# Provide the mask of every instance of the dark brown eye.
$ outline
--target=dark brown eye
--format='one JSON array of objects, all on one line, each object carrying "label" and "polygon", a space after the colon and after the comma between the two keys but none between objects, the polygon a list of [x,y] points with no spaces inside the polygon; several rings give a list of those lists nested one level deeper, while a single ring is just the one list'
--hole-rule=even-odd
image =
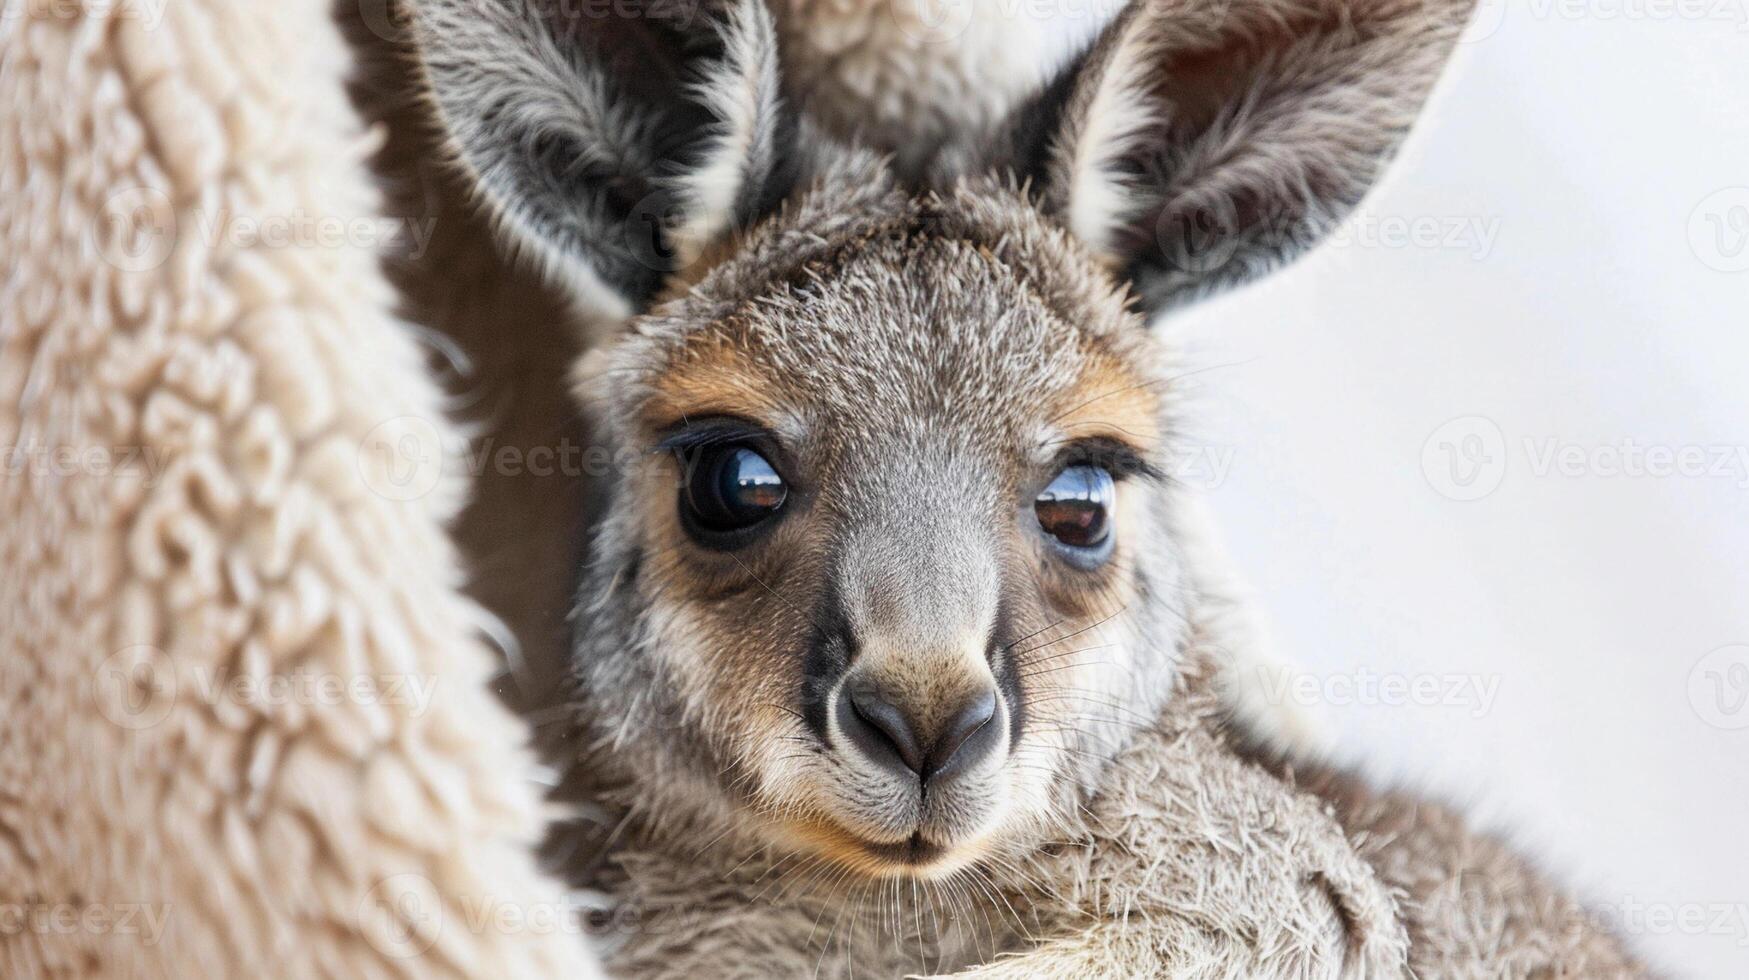
[{"label": "dark brown eye", "polygon": [[787,498],[786,484],[771,463],[756,451],[745,446],[731,445],[707,448],[691,470],[682,497],[682,508],[691,526],[706,535],[730,535],[750,529],[777,513]]},{"label": "dark brown eye", "polygon": [[1115,485],[1112,475],[1104,468],[1084,465],[1066,467],[1035,499],[1034,508],[1041,529],[1064,548],[1071,560],[1084,567],[1101,563],[1110,553],[1111,542],[1110,511],[1115,499]]}]

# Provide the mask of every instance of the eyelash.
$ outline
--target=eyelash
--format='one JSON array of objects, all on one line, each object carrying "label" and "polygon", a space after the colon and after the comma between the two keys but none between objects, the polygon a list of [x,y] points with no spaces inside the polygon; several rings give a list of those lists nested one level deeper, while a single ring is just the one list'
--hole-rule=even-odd
[{"label": "eyelash", "polygon": [[1164,479],[1165,474],[1128,446],[1114,440],[1096,438],[1075,443],[1058,455],[1051,467],[1053,474],[1073,466],[1091,466],[1105,469],[1117,481],[1138,477],[1155,481]]},{"label": "eyelash", "polygon": [[[749,421],[734,417],[680,423],[683,427],[660,440],[651,452],[684,454],[723,444],[743,443],[762,452],[775,465],[781,465],[781,455],[768,430]],[[1108,438],[1093,438],[1075,442],[1059,453],[1050,468],[1051,476],[1073,466],[1093,466],[1103,468],[1118,482],[1135,477],[1155,481],[1166,479],[1164,473],[1127,445]]]},{"label": "eyelash", "polygon": [[701,422],[692,422],[663,438],[651,449],[651,453],[685,453],[718,445],[742,443],[759,448],[771,448],[773,441],[768,431],[750,422],[733,418],[724,418]]}]

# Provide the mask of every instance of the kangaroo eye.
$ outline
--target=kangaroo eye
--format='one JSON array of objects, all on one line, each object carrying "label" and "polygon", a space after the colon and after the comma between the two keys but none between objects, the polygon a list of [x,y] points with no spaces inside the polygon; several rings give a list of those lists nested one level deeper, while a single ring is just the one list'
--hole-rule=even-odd
[{"label": "kangaroo eye", "polygon": [[722,535],[750,529],[779,511],[787,498],[787,486],[768,460],[751,448],[731,445],[706,449],[691,470],[682,497],[682,508],[691,525],[706,535]]},{"label": "kangaroo eye", "polygon": [[1040,527],[1069,551],[1070,559],[1087,567],[1103,562],[1110,552],[1110,510],[1116,497],[1113,476],[1104,468],[1084,465],[1066,467],[1035,499],[1034,508]]}]

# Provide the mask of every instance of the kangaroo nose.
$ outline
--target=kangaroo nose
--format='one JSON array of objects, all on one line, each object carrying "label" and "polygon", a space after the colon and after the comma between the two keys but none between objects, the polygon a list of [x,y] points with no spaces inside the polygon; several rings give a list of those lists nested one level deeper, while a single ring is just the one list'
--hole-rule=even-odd
[{"label": "kangaroo nose", "polygon": [[996,715],[997,697],[993,688],[981,690],[944,715],[945,719],[932,733],[919,724],[916,717],[877,687],[852,685],[847,688],[836,711],[839,727],[859,750],[873,760],[892,769],[908,771],[926,782],[944,779],[973,766],[996,746],[999,739],[992,721]]}]

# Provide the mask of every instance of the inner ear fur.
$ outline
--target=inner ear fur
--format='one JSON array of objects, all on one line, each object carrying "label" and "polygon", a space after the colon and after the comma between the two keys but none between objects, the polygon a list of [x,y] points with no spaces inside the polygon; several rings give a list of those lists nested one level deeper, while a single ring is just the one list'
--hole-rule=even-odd
[{"label": "inner ear fur", "polygon": [[1034,188],[1042,207],[1129,278],[1138,297],[1149,311],[1168,309],[1246,282],[1292,259],[1316,243],[1360,203],[1415,121],[1474,5],[1470,0],[1136,0],[1063,73],[1017,113],[989,163],[1011,168]]},{"label": "inner ear fur", "polygon": [[609,4],[562,3],[539,0],[419,0],[412,5],[416,41],[429,95],[456,158],[467,171],[513,248],[528,255],[588,306],[620,316],[646,307],[670,275],[694,261],[711,243],[777,205],[793,177],[785,165],[795,126],[779,97],[777,41],[771,17],[761,0],[624,0]]}]

